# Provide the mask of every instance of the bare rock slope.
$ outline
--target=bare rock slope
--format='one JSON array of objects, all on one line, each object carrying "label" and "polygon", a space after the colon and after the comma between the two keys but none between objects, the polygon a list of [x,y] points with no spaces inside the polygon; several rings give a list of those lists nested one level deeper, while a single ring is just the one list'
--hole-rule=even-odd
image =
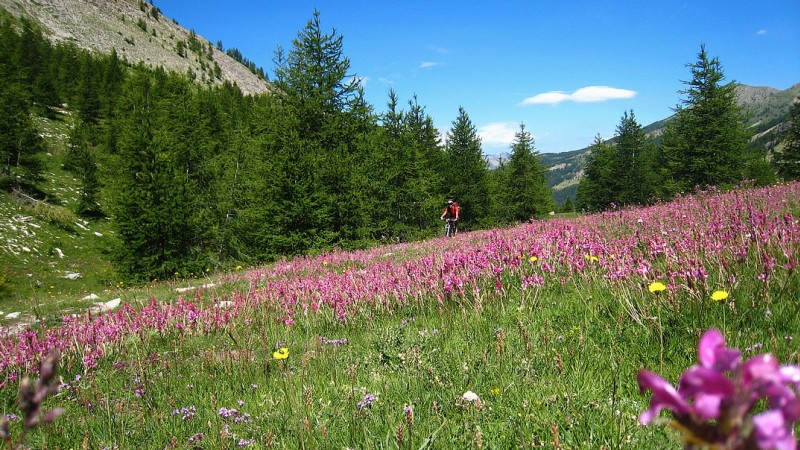
[{"label": "bare rock slope", "polygon": [[191,75],[198,83],[217,84],[226,80],[236,84],[246,94],[264,93],[270,90],[269,83],[253,74],[249,69],[212,45],[208,40],[182,27],[175,21],[162,15],[158,9],[146,2],[137,0],[0,0],[0,6],[16,16],[26,17],[39,24],[53,40],[71,43],[87,50],[108,54],[114,49],[120,57],[132,63],[140,62],[153,67],[162,67],[166,70]]}]

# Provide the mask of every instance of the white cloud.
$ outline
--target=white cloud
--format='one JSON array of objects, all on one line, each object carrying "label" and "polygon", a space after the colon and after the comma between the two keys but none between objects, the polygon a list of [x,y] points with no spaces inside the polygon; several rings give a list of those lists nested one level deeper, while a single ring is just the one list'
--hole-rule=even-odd
[{"label": "white cloud", "polygon": [[378,81],[383,84],[390,85],[392,85],[396,83],[396,81],[390,78],[384,77],[378,77]]},{"label": "white cloud", "polygon": [[419,64],[418,68],[421,69],[425,69],[434,67],[439,65],[442,63],[429,61],[424,61]]},{"label": "white cloud", "polygon": [[428,46],[428,49],[438,54],[443,55],[449,53],[449,49],[442,47],[433,45],[429,45],[431,46]]},{"label": "white cloud", "polygon": [[768,32],[768,30],[764,29],[759,29],[756,34],[759,36],[762,36],[767,34]]},{"label": "white cloud", "polygon": [[490,146],[508,146],[512,144],[516,134],[519,130],[519,123],[491,123],[478,129],[478,134],[480,137],[483,144]]},{"label": "white cloud", "polygon": [[616,88],[605,86],[588,86],[579,89],[571,93],[566,93],[562,91],[552,91],[543,93],[524,99],[520,105],[541,104],[557,104],[566,101],[570,101],[580,103],[597,102],[601,102],[609,100],[631,98],[637,95],[637,91]]}]

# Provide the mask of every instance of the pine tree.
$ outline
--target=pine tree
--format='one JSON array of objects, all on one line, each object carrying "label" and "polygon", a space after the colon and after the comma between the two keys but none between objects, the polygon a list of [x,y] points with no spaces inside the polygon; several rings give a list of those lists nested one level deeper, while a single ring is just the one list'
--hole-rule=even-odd
[{"label": "pine tree", "polygon": [[81,59],[81,68],[79,73],[78,90],[77,97],[74,106],[78,111],[78,117],[80,121],[89,126],[97,125],[100,119],[101,101],[99,95],[99,86],[96,69],[98,65],[90,55],[84,55]]},{"label": "pine tree", "polygon": [[597,135],[589,150],[584,167],[584,176],[580,181],[577,190],[577,208],[582,210],[597,211],[604,210],[614,203],[618,187],[616,178],[617,174],[615,167],[617,158],[615,147]]},{"label": "pine tree", "polygon": [[692,80],[684,83],[689,87],[680,93],[688,96],[676,108],[674,119],[669,122],[661,141],[666,166],[669,171],[672,191],[687,191],[697,186],[704,187],[709,185],[730,186],[743,179],[742,166],[748,137],[742,114],[736,102],[735,82],[723,84],[725,77],[718,58],[710,59],[703,44],[695,62],[688,65],[692,74]]},{"label": "pine tree", "polygon": [[546,170],[541,161],[538,153],[534,149],[534,140],[531,134],[525,128],[524,124],[520,124],[520,129],[515,135],[515,139],[511,147],[511,152],[506,169],[507,173],[504,179],[506,185],[504,191],[506,195],[505,203],[512,221],[523,221],[535,217],[541,217],[553,210],[555,206],[552,196],[552,192],[547,184]]},{"label": "pine tree", "polygon": [[188,82],[159,70],[152,73],[142,70],[138,70],[124,85],[116,126],[120,127],[118,153],[115,159],[112,190],[113,205],[111,210],[120,243],[114,258],[118,271],[128,279],[149,281],[171,277],[175,274],[200,273],[205,267],[203,243],[207,232],[198,219],[203,214],[196,187],[202,183],[202,158],[195,156],[197,142],[190,132],[198,124]]},{"label": "pine tree", "polygon": [[489,217],[490,210],[488,186],[488,169],[487,164],[482,155],[481,142],[476,129],[463,107],[459,107],[459,114],[447,135],[446,145],[447,167],[444,172],[448,197],[452,198],[459,203],[463,211],[461,218],[468,223],[479,225]]},{"label": "pine tree", "polygon": [[438,229],[441,200],[446,194],[443,187],[447,181],[442,177],[446,155],[440,141],[439,133],[431,117],[425,112],[425,108],[419,104],[418,100],[415,95],[408,103],[409,110],[404,114],[404,132],[407,136],[408,144],[413,150],[415,157],[413,172],[417,174],[417,180],[413,185],[412,202],[408,208],[409,223],[413,224],[415,232],[420,236],[426,235],[425,230]]},{"label": "pine tree", "polygon": [[0,122],[0,176],[10,177],[16,185],[39,181],[44,170],[44,164],[40,157],[44,150],[44,143],[35,127],[30,115],[30,104],[25,90],[20,83],[0,84],[0,117],[4,118]]},{"label": "pine tree", "polygon": [[[368,184],[364,174],[355,170],[364,156],[361,139],[367,134],[374,121],[357,78],[349,73],[351,61],[343,55],[343,38],[334,31],[328,35],[322,31],[319,12],[315,10],[313,16],[293,41],[292,48],[286,56],[280,48],[276,53],[274,85],[283,93],[289,114],[294,117],[293,129],[285,131],[291,134],[291,144],[282,151],[287,154],[276,159],[285,166],[278,167],[279,172],[290,173],[302,166],[304,181],[309,187],[306,195],[291,200],[303,205],[304,217],[293,218],[283,223],[291,227],[283,234],[296,236],[300,242],[320,242],[324,246],[357,240],[366,236],[367,210],[365,193]],[[297,251],[304,251],[303,244],[298,243]]]},{"label": "pine tree", "polygon": [[781,151],[774,154],[774,164],[779,175],[784,181],[795,180],[800,180],[800,96],[793,103],[790,115],[790,124],[785,135],[785,145]]}]

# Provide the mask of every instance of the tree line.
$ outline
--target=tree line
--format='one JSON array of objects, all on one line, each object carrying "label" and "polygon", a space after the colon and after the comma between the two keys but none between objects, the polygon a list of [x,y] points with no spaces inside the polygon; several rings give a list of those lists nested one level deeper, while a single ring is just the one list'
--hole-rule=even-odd
[{"label": "tree line", "polygon": [[703,45],[695,62],[688,64],[693,79],[684,82],[686,88],[679,92],[686,97],[676,106],[674,116],[668,120],[665,131],[659,136],[650,137],[645,134],[633,111],[626,111],[618,124],[614,138],[606,141],[597,136],[585,161],[585,171],[577,190],[577,207],[584,210],[597,211],[630,205],[644,205],[709,186],[725,189],[746,181],[761,185],[775,183],[778,179],[787,180],[800,179],[799,125],[800,105],[796,100],[792,108],[791,124],[785,131],[785,147],[770,154],[763,146],[753,145],[750,138],[754,131],[746,127],[744,115],[736,100],[736,83],[724,83],[725,77],[719,58],[710,58]]},{"label": "tree line", "polygon": [[439,217],[447,199],[454,198],[462,205],[464,229],[476,229],[543,216],[555,207],[531,133],[521,124],[508,161],[492,172],[482,156],[479,136],[465,109],[460,108],[449,132],[442,137],[416,97],[403,102],[390,90],[384,112],[378,112],[367,101],[344,53],[342,35],[324,31],[317,11],[286,50],[276,49],[272,93],[246,96],[230,82],[211,87],[194,84],[186,76],[127,62],[114,52],[108,55],[92,54],[65,43],[52,44],[32,22],[4,18],[0,30],[0,112],[0,185],[5,191],[19,190],[40,198],[54,195],[38,189],[44,176],[46,146],[31,118],[36,114],[63,121],[62,106],[72,113],[67,150],[55,156],[82,184],[76,212],[92,220],[110,220],[116,232],[112,258],[119,275],[131,281],[148,281],[243,263],[259,263],[285,256],[338,247],[351,248],[430,237],[441,231]]}]

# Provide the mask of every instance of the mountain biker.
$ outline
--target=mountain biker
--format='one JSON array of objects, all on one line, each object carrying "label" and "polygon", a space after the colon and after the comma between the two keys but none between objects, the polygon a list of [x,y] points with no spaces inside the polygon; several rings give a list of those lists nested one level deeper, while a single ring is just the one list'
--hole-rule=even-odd
[{"label": "mountain biker", "polygon": [[457,232],[457,228],[458,222],[460,218],[460,207],[456,201],[452,200],[448,200],[447,205],[445,209],[440,218],[441,220],[445,220],[449,223],[452,228],[452,235],[455,235]]}]

